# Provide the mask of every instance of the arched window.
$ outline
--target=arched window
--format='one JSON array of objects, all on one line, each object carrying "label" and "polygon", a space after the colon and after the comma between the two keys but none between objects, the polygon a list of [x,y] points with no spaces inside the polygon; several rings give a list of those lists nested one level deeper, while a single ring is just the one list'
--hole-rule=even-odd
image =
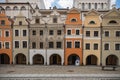
[{"label": "arched window", "polygon": [[7,5],[6,10],[10,10],[12,9],[8,6]]},{"label": "arched window", "polygon": [[110,24],[114,24],[118,23],[114,20],[109,21]]},{"label": "arched window", "polygon": [[0,10],[4,10],[4,8],[0,6]]},{"label": "arched window", "polygon": [[84,2],[83,4],[82,2],[82,10],[84,10],[85,6]]},{"label": "arched window", "polygon": [[89,8],[90,10],[91,8],[91,3],[88,4]]},{"label": "arched window", "polygon": [[97,3],[95,3],[95,9],[97,9]]},{"label": "arched window", "polygon": [[74,18],[70,20],[72,21],[70,22],[74,22],[78,21]]},{"label": "arched window", "polygon": [[27,9],[23,6],[22,5],[21,10],[25,10]]},{"label": "arched window", "polygon": [[16,6],[12,9],[14,10],[18,10],[18,7]]},{"label": "arched window", "polygon": [[95,21],[90,21],[89,24],[95,24]]}]

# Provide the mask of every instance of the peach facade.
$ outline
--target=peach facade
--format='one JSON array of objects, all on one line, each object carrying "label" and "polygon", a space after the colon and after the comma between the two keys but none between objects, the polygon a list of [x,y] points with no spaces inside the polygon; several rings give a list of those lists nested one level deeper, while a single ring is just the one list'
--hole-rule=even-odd
[{"label": "peach facade", "polygon": [[[65,65],[74,65],[78,64],[78,65],[82,64],[82,22],[80,18],[80,12],[75,8],[73,8],[69,10],[67,16],[65,23],[66,27],[65,25]],[[78,62],[78,63],[76,62],[77,60]]]},{"label": "peach facade", "polygon": [[7,16],[6,15],[4,11],[1,11],[0,14],[0,64],[12,64],[12,31],[11,22]]}]

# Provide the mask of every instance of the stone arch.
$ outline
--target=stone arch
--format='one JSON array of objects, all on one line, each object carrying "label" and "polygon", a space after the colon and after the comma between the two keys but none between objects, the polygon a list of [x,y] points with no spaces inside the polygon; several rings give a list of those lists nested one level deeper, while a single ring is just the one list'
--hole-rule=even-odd
[{"label": "stone arch", "polygon": [[89,55],[88,57],[87,55],[86,61],[86,65],[97,65],[98,59],[95,55]]},{"label": "stone arch", "polygon": [[117,56],[115,55],[109,55],[106,59],[106,65],[118,65],[118,61],[119,61]]},{"label": "stone arch", "polygon": [[76,60],[79,60],[80,62],[80,57],[76,54],[72,54],[68,56],[68,65],[75,65]]},{"label": "stone arch", "polygon": [[16,64],[26,64],[26,56],[24,54],[20,53],[16,55],[15,58]]},{"label": "stone arch", "polygon": [[0,54],[0,64],[10,64],[10,59],[9,55],[5,54],[7,53],[4,53]]},{"label": "stone arch", "polygon": [[42,55],[38,54],[37,54],[33,56],[33,64],[44,65],[44,57]]},{"label": "stone arch", "polygon": [[56,54],[52,54],[50,57],[49,62],[50,60],[50,65],[61,65],[61,63],[62,59],[60,55]]}]

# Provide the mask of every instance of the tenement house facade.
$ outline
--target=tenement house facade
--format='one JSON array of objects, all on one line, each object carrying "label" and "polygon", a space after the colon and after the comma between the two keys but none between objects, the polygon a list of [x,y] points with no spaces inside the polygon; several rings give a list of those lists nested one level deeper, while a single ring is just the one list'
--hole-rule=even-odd
[{"label": "tenement house facade", "polygon": [[29,30],[30,34],[30,64],[37,64],[46,65],[44,64],[49,65],[63,65],[64,61],[64,29],[63,25],[65,20],[65,14],[64,14],[66,10],[57,10],[54,6],[54,9],[43,10],[39,10],[36,6],[36,8],[33,14],[32,20],[30,22],[30,26]]},{"label": "tenement house facade", "polygon": [[12,64],[12,58],[13,60],[12,53],[12,49],[13,51],[12,46],[12,21],[6,16],[8,15],[6,15],[4,10],[1,10],[0,13],[0,64]]},{"label": "tenement house facade", "polygon": [[18,15],[14,18],[13,33],[13,64],[28,64],[29,54],[28,56],[29,51],[28,50],[29,48],[28,43],[29,45],[29,41],[28,26],[28,22],[26,21],[26,17],[24,16],[23,15],[20,11],[19,15]]},{"label": "tenement house facade", "polygon": [[3,9],[4,9],[7,16],[11,18],[13,18],[19,14],[20,11],[23,15],[24,16],[27,18],[31,18],[31,11],[33,10],[32,6],[28,3],[0,3],[0,10]]},{"label": "tenement house facade", "polygon": [[74,8],[70,9],[67,13],[67,17],[65,23],[65,54],[64,52],[65,56],[65,65],[78,65],[82,64],[83,59],[82,46],[83,41],[82,38],[82,30],[83,32],[82,27],[82,21],[80,15],[81,14],[79,10],[77,8]]},{"label": "tenement house facade", "polygon": [[83,40],[83,64],[86,65],[100,65],[101,53],[101,22],[102,20],[99,13],[95,10],[93,10],[89,11],[86,15],[85,13],[85,18],[83,28],[83,35],[84,33]]},{"label": "tenement house facade", "polygon": [[103,18],[102,21],[102,65],[120,65],[120,12],[117,12],[119,11],[115,8],[114,8],[108,12],[105,14],[104,14],[102,18]]}]

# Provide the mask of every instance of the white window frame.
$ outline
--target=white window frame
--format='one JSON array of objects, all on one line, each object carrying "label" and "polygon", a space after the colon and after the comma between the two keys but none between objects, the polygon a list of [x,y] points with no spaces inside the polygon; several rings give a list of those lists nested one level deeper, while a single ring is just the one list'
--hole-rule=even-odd
[{"label": "white window frame", "polygon": [[2,30],[0,30],[0,37],[2,37]]},{"label": "white window frame", "polygon": [[[13,42],[14,46],[14,49],[18,49],[21,48],[20,44],[20,40],[14,40],[14,44]],[[19,48],[15,48],[15,41],[18,41],[19,43]]]},{"label": "white window frame", "polygon": [[[21,33],[22,33],[21,35],[24,37],[27,37],[28,35],[28,30],[27,29],[22,29]],[[26,36],[23,36],[23,31],[24,30],[26,30]]]},{"label": "white window frame", "polygon": [[5,43],[8,42],[9,44],[9,49],[11,49],[10,46],[10,41],[5,41],[4,43],[4,47],[6,50],[6,46]]},{"label": "white window frame", "polygon": [[74,43],[74,49],[75,47],[75,42],[80,42],[80,45],[79,43],[81,49],[81,40],[75,40]]},{"label": "white window frame", "polygon": [[[22,46],[20,46],[24,49],[27,49],[28,47],[28,41],[26,40],[22,40],[21,43]],[[26,41],[27,43],[27,48],[23,48],[23,41]]]},{"label": "white window frame", "polygon": [[[20,29],[14,29],[14,37],[19,37],[20,36]],[[15,36],[15,30],[18,30],[19,32],[18,31],[19,35],[17,36]]]},{"label": "white window frame", "polygon": [[4,37],[6,37],[6,31],[8,31],[9,32],[9,36],[7,37],[11,37],[10,36],[10,30],[5,30],[4,33]]},{"label": "white window frame", "polygon": [[72,46],[71,44],[71,48],[73,48],[73,44],[72,40],[67,40],[66,43],[66,49],[67,47],[67,42],[71,42]]},{"label": "white window frame", "polygon": [[82,35],[81,34],[81,29],[80,28],[76,28],[75,30],[75,34],[77,37],[78,35],[76,35],[76,30],[79,30],[79,35]]},{"label": "white window frame", "polygon": [[[109,51],[110,49],[110,42],[104,42],[103,45],[103,49],[104,51]],[[109,49],[107,50],[105,50],[104,44],[105,46],[105,44],[109,44]]]},{"label": "white window frame", "polygon": [[120,31],[120,30],[115,30],[114,33],[115,38],[116,36],[116,31]]},{"label": "white window frame", "polygon": [[71,35],[74,35],[72,33],[72,29],[68,28],[70,29],[66,29],[66,34],[66,35],[71,36],[67,34],[67,31],[70,30],[71,30]]}]

